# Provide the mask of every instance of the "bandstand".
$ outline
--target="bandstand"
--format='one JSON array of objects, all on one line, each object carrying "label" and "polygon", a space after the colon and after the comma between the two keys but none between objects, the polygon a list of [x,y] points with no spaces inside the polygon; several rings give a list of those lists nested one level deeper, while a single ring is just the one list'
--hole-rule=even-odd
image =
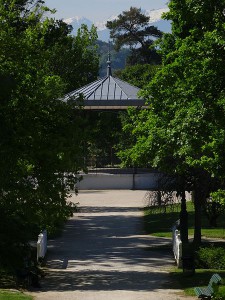
[{"label": "bandstand", "polygon": [[89,110],[124,110],[130,107],[136,107],[145,108],[145,100],[138,95],[140,89],[132,85],[113,76],[112,75],[110,55],[109,53],[107,64],[107,75],[85,86],[75,90],[65,95],[63,101],[76,101],[77,103],[82,105],[84,109]]}]

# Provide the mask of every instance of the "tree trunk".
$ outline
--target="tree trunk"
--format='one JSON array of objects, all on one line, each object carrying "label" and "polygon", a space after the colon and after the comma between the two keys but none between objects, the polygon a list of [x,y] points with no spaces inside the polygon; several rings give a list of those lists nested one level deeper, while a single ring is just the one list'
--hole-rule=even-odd
[{"label": "tree trunk", "polygon": [[195,186],[193,194],[195,211],[195,225],[194,240],[194,244],[195,244],[197,248],[201,243],[201,237],[202,217],[202,207],[206,202],[206,200],[209,195],[211,183],[211,179],[208,173],[204,171],[202,171],[199,175],[195,183]]},{"label": "tree trunk", "polygon": [[188,214],[186,208],[186,203],[185,190],[183,190],[181,196],[182,194],[181,204],[180,221],[180,229],[181,239],[182,243],[188,243]]},{"label": "tree trunk", "polygon": [[201,204],[200,193],[196,191],[193,191],[193,196],[195,212],[195,217],[194,234],[194,243],[197,247],[198,246],[201,244],[201,231],[202,223],[201,216],[202,218],[201,211]]}]

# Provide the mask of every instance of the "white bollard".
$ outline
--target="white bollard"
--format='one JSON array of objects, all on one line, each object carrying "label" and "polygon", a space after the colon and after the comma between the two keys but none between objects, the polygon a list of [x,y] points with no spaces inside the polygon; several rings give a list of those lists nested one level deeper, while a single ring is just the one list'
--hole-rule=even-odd
[{"label": "white bollard", "polygon": [[180,234],[179,230],[176,229],[176,226],[173,226],[172,231],[173,232],[172,237],[173,249],[174,257],[178,267],[179,269],[182,265],[182,259],[181,261],[182,255],[182,243],[180,238]]},{"label": "white bollard", "polygon": [[38,235],[37,248],[37,260],[38,262],[40,258],[44,258],[46,254],[47,250],[47,232],[45,229],[43,232]]}]

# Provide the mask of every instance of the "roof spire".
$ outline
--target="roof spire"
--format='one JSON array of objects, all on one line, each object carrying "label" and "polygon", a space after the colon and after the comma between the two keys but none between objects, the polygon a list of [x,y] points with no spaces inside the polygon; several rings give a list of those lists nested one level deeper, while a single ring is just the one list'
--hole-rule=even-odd
[{"label": "roof spire", "polygon": [[107,69],[107,76],[112,76],[111,63],[111,56],[110,49],[111,51],[110,46],[110,40],[109,43],[108,54]]}]

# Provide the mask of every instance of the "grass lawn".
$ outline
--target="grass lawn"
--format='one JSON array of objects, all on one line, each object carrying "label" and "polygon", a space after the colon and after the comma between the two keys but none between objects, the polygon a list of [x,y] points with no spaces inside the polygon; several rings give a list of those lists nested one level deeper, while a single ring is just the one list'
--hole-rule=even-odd
[{"label": "grass lawn", "polygon": [[[223,285],[219,287],[219,292],[218,296],[225,300],[225,270],[197,269],[194,275],[192,276],[183,273],[183,270],[175,268],[170,271],[171,280],[174,288],[183,289],[186,295],[195,296],[194,287],[199,286],[207,286],[211,277],[214,273],[218,273],[223,279]],[[146,208],[144,217],[145,221],[145,229],[149,234],[160,237],[171,237],[172,233],[171,228],[175,222],[175,221],[179,219],[180,208],[180,204],[178,204],[173,207],[168,207],[166,212],[162,212],[159,208]],[[210,228],[208,220],[204,214],[202,214],[202,237],[225,239],[225,219],[224,215],[220,216],[217,221],[218,227],[214,228]],[[189,236],[193,236],[194,232],[194,207],[192,202],[187,202]],[[224,246],[223,242],[219,242],[217,246]]]},{"label": "grass lawn", "polygon": [[[167,207],[167,211],[164,213],[159,210],[160,209],[154,208],[145,208],[145,229],[149,234],[161,237],[171,237],[172,233],[171,232],[171,228],[175,221],[179,219],[180,208],[180,204],[178,204],[173,207],[173,209]],[[208,220],[204,214],[202,216],[202,236],[210,238],[220,238],[225,239],[225,219],[224,215],[220,216],[217,221],[218,225],[216,228],[210,228]],[[189,229],[189,234],[191,237],[194,233],[194,207],[192,202],[187,202],[188,219]]]},{"label": "grass lawn", "polygon": [[27,295],[19,291],[17,291],[17,287],[16,284],[15,279],[12,274],[8,271],[1,269],[0,270],[0,300],[33,300],[33,297]]},{"label": "grass lawn", "polygon": [[202,269],[198,269],[196,270],[194,275],[190,276],[183,274],[182,270],[176,268],[170,272],[172,280],[175,284],[175,288],[179,288],[183,289],[186,295],[195,296],[194,289],[194,287],[201,286],[207,286],[211,277],[214,273],[218,273],[222,278],[223,279],[223,283],[224,284],[219,287],[219,293],[223,300],[224,298],[225,300],[225,270]]},{"label": "grass lawn", "polygon": [[31,300],[34,298],[32,297],[19,292],[15,292],[3,291],[0,290],[0,300]]}]

